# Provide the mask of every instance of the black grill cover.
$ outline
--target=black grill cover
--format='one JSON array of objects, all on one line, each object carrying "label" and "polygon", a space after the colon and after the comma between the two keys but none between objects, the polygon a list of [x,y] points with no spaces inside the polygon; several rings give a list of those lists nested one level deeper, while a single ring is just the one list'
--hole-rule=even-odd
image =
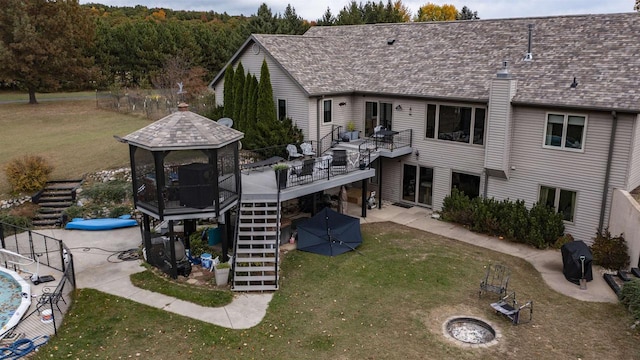
[{"label": "black grill cover", "polygon": [[563,274],[567,280],[578,285],[582,275],[582,265],[580,257],[584,255],[584,278],[588,281],[593,281],[592,268],[592,263],[593,257],[590,248],[582,241],[573,241],[563,245],[561,248],[563,263]]}]

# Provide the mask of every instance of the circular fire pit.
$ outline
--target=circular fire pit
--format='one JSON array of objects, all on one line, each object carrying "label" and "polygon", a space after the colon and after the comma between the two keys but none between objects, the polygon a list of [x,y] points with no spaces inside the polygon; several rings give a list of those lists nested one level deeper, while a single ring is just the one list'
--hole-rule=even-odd
[{"label": "circular fire pit", "polygon": [[497,339],[501,335],[492,326],[483,320],[472,317],[457,316],[447,319],[443,325],[443,331],[445,336],[465,345],[489,346],[497,343]]}]

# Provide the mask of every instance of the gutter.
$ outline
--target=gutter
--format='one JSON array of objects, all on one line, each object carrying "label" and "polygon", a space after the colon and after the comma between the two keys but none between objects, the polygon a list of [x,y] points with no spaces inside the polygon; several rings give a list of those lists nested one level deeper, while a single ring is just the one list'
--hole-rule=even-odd
[{"label": "gutter", "polygon": [[604,219],[608,194],[608,190],[611,172],[612,156],[614,146],[616,129],[617,129],[617,122],[618,120],[616,111],[611,111],[612,121],[613,119],[612,125],[606,168],[602,197],[600,213],[598,229],[600,233],[603,229]]}]

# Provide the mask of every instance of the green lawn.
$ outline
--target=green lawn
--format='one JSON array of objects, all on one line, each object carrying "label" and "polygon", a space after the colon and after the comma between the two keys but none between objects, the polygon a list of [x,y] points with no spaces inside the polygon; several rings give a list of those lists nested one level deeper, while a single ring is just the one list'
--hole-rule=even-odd
[{"label": "green lawn", "polygon": [[[45,93],[36,93],[36,101],[44,100],[46,101],[54,99],[82,98],[91,98],[95,99],[95,91],[84,91],[80,92],[67,92]],[[23,92],[7,91],[0,91],[0,102],[5,101],[23,101],[28,102],[29,98],[28,94]]]},{"label": "green lawn", "polygon": [[[359,253],[352,252],[332,258],[296,251],[283,255],[281,289],[276,292],[263,322],[249,330],[231,330],[177,315],[89,289],[81,289],[58,334],[33,359],[143,358],[148,359],[419,359],[639,359],[640,337],[638,332],[630,329],[633,319],[622,306],[615,304],[582,302],[562,295],[548,288],[537,271],[527,261],[392,223],[363,224],[364,241]],[[495,314],[489,306],[492,297],[478,298],[479,285],[486,263],[498,261],[506,264],[512,271],[510,286],[521,300],[534,299],[533,322],[514,326],[507,320]],[[442,323],[452,315],[470,315],[487,319],[504,334],[497,345],[483,349],[462,348],[442,336]]]},{"label": "green lawn", "polygon": [[43,156],[54,166],[52,179],[77,179],[87,173],[105,169],[129,166],[128,147],[114,139],[113,135],[123,136],[147,125],[151,122],[141,117],[96,109],[94,100],[67,100],[63,101],[42,102],[36,105],[21,103],[0,104],[0,159],[0,198],[7,197],[10,189],[5,176],[4,168],[8,162],[27,154]]}]

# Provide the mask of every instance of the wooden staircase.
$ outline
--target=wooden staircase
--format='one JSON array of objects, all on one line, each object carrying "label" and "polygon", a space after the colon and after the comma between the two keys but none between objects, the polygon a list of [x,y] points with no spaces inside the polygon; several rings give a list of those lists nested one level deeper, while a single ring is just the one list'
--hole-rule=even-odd
[{"label": "wooden staircase", "polygon": [[66,180],[62,181],[48,181],[44,189],[35,195],[32,199],[33,203],[40,205],[38,212],[34,218],[33,225],[37,227],[45,227],[54,226],[59,223],[63,213],[68,207],[74,205],[76,197],[76,190],[81,184],[83,180]]},{"label": "wooden staircase", "polygon": [[278,254],[279,250],[280,226],[279,221],[280,207],[277,201],[253,200],[243,199],[240,203],[240,208],[238,216],[238,235],[235,243],[234,258],[233,291],[269,291],[278,289],[279,269],[279,259]]}]

